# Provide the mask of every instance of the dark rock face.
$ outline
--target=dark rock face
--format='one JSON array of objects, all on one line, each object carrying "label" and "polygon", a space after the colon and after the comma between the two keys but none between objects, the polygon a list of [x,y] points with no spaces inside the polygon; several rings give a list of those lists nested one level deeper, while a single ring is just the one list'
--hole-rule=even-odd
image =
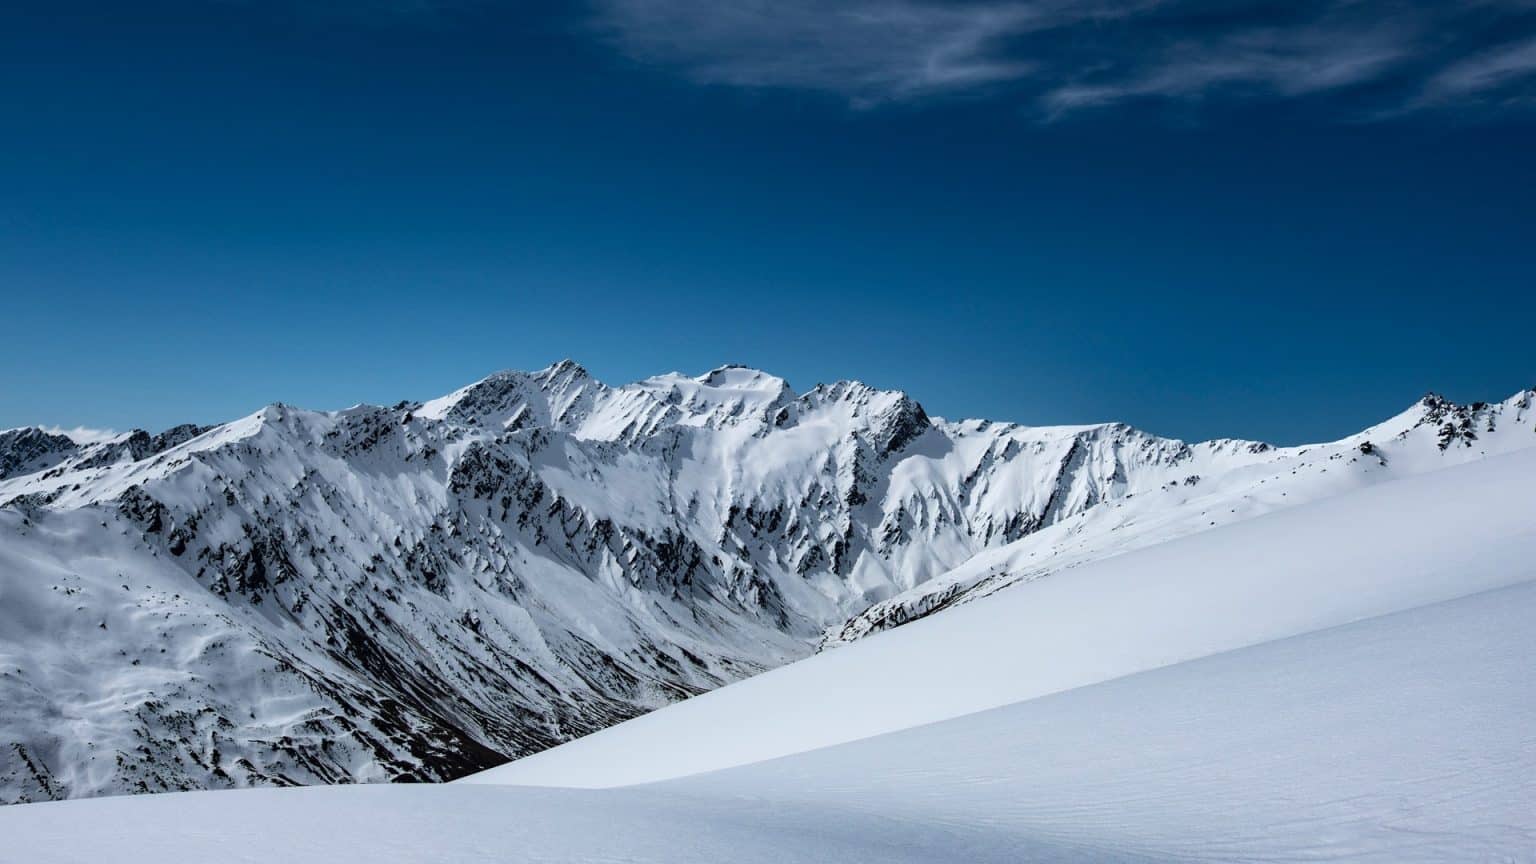
[{"label": "dark rock face", "polygon": [[1458,405],[1434,393],[1424,395],[1420,403],[1424,410],[1422,424],[1438,426],[1438,446],[1443,451],[1455,445],[1470,447],[1478,440],[1478,430],[1480,426],[1486,431],[1494,431],[1494,413],[1488,403],[1477,402],[1466,405]]},{"label": "dark rock face", "polygon": [[82,468],[99,468],[123,462],[131,462],[144,460],[188,441],[212,428],[193,424],[183,424],[154,435],[140,429],[133,430],[121,439],[103,443],[92,447],[89,454],[75,467]]},{"label": "dark rock face", "polygon": [[73,440],[63,434],[51,434],[33,426],[0,432],[0,480],[45,469],[59,463],[79,449]]}]

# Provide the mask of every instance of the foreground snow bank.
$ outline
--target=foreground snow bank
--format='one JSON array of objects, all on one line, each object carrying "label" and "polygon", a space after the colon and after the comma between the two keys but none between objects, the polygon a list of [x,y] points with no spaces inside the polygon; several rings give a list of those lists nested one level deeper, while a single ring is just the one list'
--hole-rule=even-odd
[{"label": "foreground snow bank", "polygon": [[639,787],[597,790],[484,785],[339,787],[140,796],[0,808],[5,851],[31,862],[283,861],[288,862],[664,862],[998,862],[1331,860],[1361,862],[1536,861],[1536,644],[1536,584],[1529,583],[1196,660],[952,720],[740,768]]},{"label": "foreground snow bank", "polygon": [[654,781],[747,764],[943,720],[1222,652],[1536,578],[1536,516],[1530,496],[1536,485],[1536,451],[1528,450],[1368,488],[1096,562],[798,662],[469,778],[464,782],[599,787]]},{"label": "foreground snow bank", "polygon": [[972,837],[1006,835],[1020,839],[1018,860],[1030,860],[1028,843],[1047,839],[1067,849],[1091,850],[1075,860],[1277,861],[1536,861],[1536,615],[1536,583],[1530,583],[1230,652],[907,731],[777,760],[642,788],[859,809]]}]

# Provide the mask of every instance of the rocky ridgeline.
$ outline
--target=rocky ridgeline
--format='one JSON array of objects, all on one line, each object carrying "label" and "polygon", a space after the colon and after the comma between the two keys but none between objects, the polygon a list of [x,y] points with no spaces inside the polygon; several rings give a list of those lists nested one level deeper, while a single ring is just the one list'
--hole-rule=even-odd
[{"label": "rocky ridgeline", "polygon": [[1436,398],[1356,437],[1310,450],[1231,440],[1186,444],[1119,425],[1035,428],[981,421],[937,421],[907,395],[845,381],[797,394],[781,379],[744,367],[723,367],[694,379],[674,374],[609,388],[569,360],[535,373],[502,372],[434,401],[319,413],[277,404],[229,424],[134,433],[87,445],[34,429],[0,432],[0,651],[0,800],[8,802],[126,792],[277,784],[448,779],[540,749],[813,652],[828,632],[839,642],[912,620],[1041,568],[975,563],[1041,536],[1141,530],[1111,513],[1135,499],[1131,513],[1180,512],[1213,493],[1335,466],[1335,477],[1360,477],[1370,461],[1342,462],[1368,442],[1399,472],[1476,454],[1530,430],[1530,392],[1498,405],[1460,407]]}]

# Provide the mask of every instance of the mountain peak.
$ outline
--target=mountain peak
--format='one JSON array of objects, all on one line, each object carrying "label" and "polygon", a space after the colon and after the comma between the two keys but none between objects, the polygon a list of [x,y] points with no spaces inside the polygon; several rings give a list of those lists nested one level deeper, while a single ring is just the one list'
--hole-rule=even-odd
[{"label": "mountain peak", "polygon": [[[64,754],[34,776],[0,770],[0,801],[141,790],[350,779],[447,779],[810,653],[830,627],[840,640],[877,632],[1042,574],[1341,491],[1536,445],[1528,399],[1455,410],[1431,424],[1423,407],[1388,426],[1314,448],[1276,448],[1225,439],[1192,446],[1114,425],[1032,427],[971,421],[935,423],[910,395],[844,380],[796,397],[779,377],[739,364],[608,388],[568,359],[537,371],[500,371],[429,403],[320,413],[277,404],[214,429],[135,430],[88,447],[35,429],[0,434],[0,585],[23,598],[0,609],[43,610],[59,638],[31,639],[32,628],[0,627],[0,653],[19,660],[0,679],[11,737],[31,751]],[[96,745],[90,752],[59,749],[56,716],[89,716]],[[204,762],[208,741],[184,719],[211,710],[221,764]],[[112,687],[128,676],[157,698],[127,712]],[[57,644],[86,652],[59,675]],[[309,747],[317,734],[338,742],[333,753]],[[305,703],[264,698],[266,692],[302,693]]]},{"label": "mountain peak", "polygon": [[39,427],[33,426],[0,431],[0,479],[40,469],[56,463],[77,450],[80,445],[66,434],[50,432]]},{"label": "mountain peak", "polygon": [[699,383],[711,387],[735,390],[781,390],[787,387],[787,382],[783,379],[759,369],[741,364],[725,364],[693,379]]},{"label": "mountain peak", "polygon": [[548,379],[562,378],[569,380],[587,380],[592,377],[585,367],[569,358],[564,358],[549,366],[534,373],[533,376]]}]

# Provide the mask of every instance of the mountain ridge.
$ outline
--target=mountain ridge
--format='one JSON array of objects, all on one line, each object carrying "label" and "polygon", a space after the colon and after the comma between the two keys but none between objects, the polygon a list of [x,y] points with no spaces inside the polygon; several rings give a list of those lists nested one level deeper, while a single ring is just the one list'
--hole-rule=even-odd
[{"label": "mountain ridge", "polygon": [[531,372],[498,372],[437,399],[318,412],[275,403],[225,425],[127,433],[90,445],[37,433],[1,434],[0,515],[0,657],[0,700],[17,707],[0,736],[0,801],[17,801],[135,791],[391,779],[446,779],[561,742],[656,707],[1003,587],[1100,557],[1320,496],[1532,444],[1532,390],[1498,403],[1461,406],[1430,396],[1393,418],[1338,442],[1291,449],[1229,438],[1190,444],[1114,423],[1052,428],[931,417],[906,394],[843,381],[796,394],[783,379],[743,366],[723,366],[692,378],[673,373],[611,388],[568,360]]}]

